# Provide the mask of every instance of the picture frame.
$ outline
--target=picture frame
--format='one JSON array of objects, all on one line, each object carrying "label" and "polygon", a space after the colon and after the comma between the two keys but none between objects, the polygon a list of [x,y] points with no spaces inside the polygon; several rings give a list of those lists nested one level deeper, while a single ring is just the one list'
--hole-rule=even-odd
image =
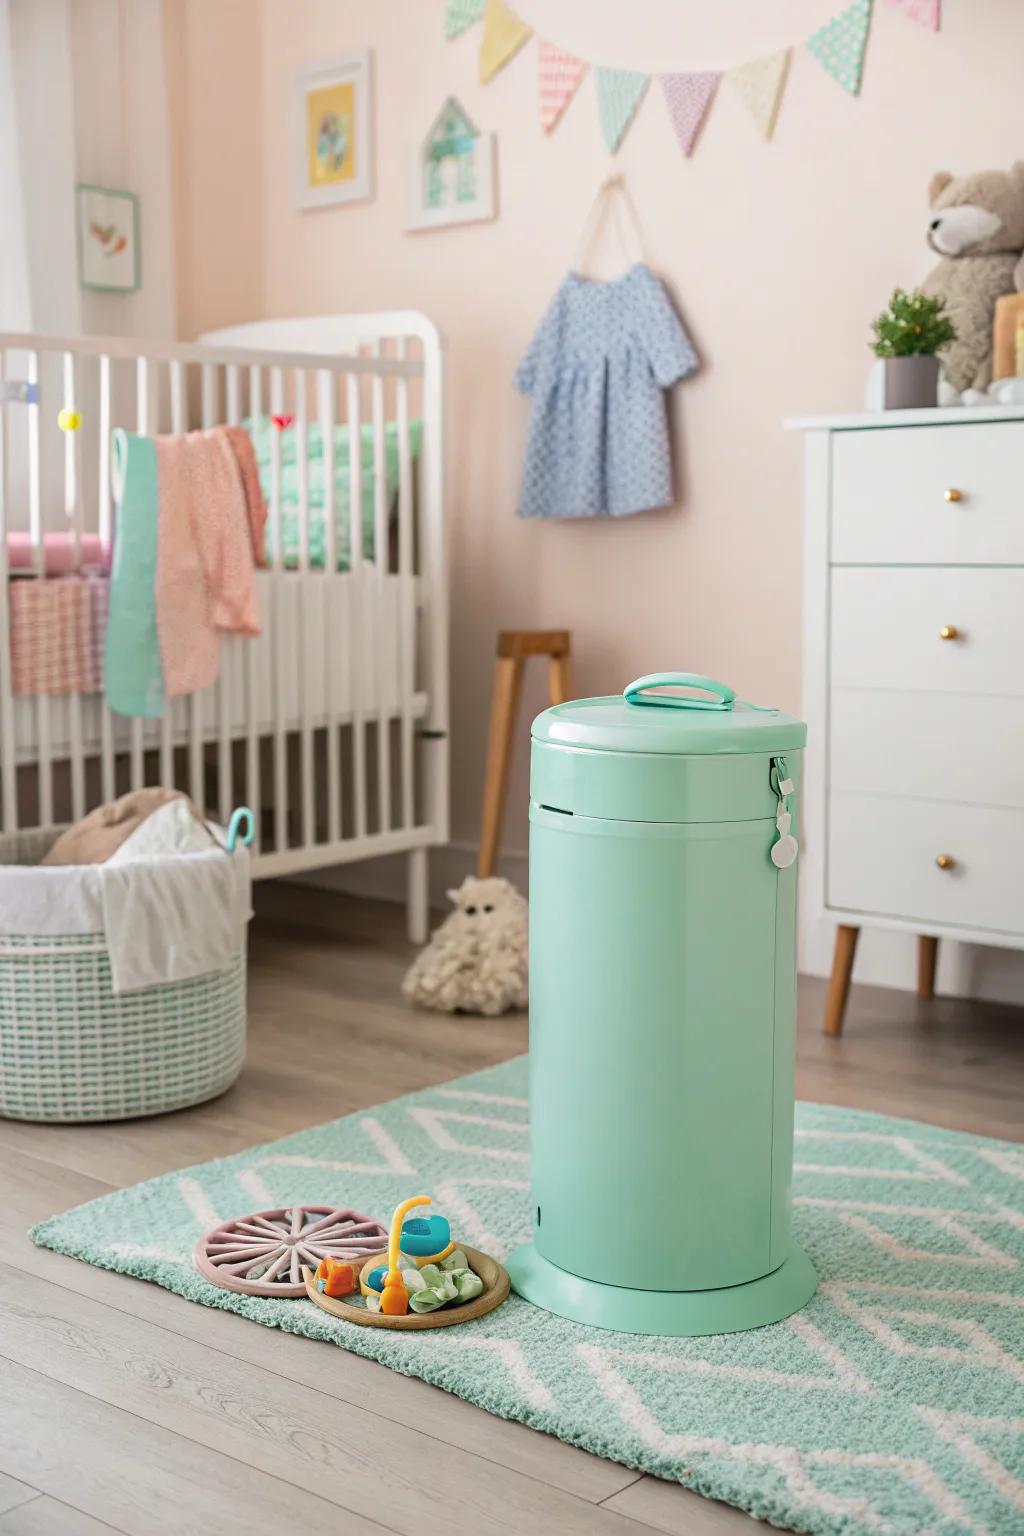
[{"label": "picture frame", "polygon": [[448,96],[421,141],[409,149],[407,179],[407,230],[418,231],[488,220],[496,216],[496,135],[480,129],[454,96]]},{"label": "picture frame", "polygon": [[76,225],[79,286],[87,291],[134,293],[141,287],[140,214],[138,197],[131,192],[87,183],[78,183],[76,187]]},{"label": "picture frame", "polygon": [[370,199],[373,195],[374,145],[372,51],[366,48],[302,70],[295,82],[294,124],[295,194],[297,207],[306,210]]}]

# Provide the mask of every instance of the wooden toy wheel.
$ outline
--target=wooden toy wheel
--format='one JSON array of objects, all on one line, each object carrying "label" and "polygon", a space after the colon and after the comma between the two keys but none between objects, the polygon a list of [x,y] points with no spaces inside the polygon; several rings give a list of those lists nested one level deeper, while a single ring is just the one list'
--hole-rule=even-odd
[{"label": "wooden toy wheel", "polygon": [[193,1251],[193,1265],[209,1282],[237,1292],[260,1297],[300,1297],[307,1294],[301,1271],[304,1264],[315,1268],[324,1257],[353,1261],[379,1251],[388,1236],[388,1228],[378,1220],[347,1209],[301,1205],[259,1212],[227,1221],[198,1240]]}]

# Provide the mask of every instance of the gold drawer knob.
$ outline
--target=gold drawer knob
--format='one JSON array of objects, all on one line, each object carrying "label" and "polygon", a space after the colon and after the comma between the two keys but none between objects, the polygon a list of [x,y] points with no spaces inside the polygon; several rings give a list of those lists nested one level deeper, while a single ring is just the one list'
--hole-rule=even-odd
[{"label": "gold drawer knob", "polygon": [[939,635],[942,640],[947,641],[959,639],[960,633],[957,626],[953,625],[945,625],[940,628]]},{"label": "gold drawer knob", "polygon": [[945,871],[952,871],[956,866],[956,859],[951,854],[945,853],[941,853],[936,856],[936,864],[939,869]]},{"label": "gold drawer knob", "polygon": [[962,492],[957,487],[950,487],[944,491],[944,499],[949,503],[956,503],[962,501]]}]

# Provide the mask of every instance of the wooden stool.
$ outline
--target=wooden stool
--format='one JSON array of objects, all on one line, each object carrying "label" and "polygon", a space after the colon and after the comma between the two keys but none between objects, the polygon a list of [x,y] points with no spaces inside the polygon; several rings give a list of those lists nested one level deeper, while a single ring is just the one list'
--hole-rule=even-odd
[{"label": "wooden stool", "polygon": [[548,691],[550,705],[566,702],[569,696],[570,635],[568,631],[514,631],[501,631],[498,635],[485,776],[481,831],[476,872],[479,879],[493,875],[497,859],[515,724],[518,711],[525,661],[532,656],[548,656]]},{"label": "wooden stool", "polygon": [[[842,1032],[860,927],[841,924],[837,930],[833,964],[826,1001],[823,1029],[826,1036],[839,1036]],[[918,935],[917,997],[926,1001],[933,1000],[939,938],[927,935]]]}]

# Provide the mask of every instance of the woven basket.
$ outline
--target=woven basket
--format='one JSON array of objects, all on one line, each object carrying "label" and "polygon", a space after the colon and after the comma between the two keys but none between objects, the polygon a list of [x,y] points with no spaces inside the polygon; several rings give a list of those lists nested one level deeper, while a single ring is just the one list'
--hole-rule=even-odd
[{"label": "woven basket", "polygon": [[[240,1073],[244,1055],[246,1023],[246,961],[243,953],[228,968],[192,979],[114,994],[104,933],[61,936],[0,936],[0,1116],[22,1120],[78,1122],[128,1118],[162,1113],[206,1100],[226,1090]],[[49,830],[0,836],[0,864],[36,863],[58,832]]]}]

